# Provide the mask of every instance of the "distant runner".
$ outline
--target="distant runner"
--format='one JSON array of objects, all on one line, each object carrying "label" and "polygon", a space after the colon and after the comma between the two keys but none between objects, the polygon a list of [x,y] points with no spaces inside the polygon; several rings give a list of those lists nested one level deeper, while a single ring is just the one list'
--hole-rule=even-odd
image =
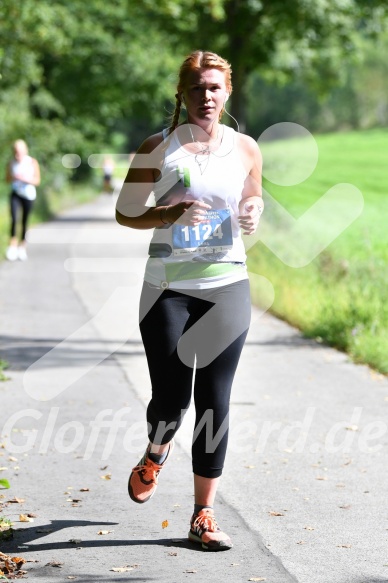
[{"label": "distant runner", "polygon": [[[14,158],[7,164],[6,171],[6,181],[11,183],[12,187],[10,198],[11,222],[11,236],[9,245],[6,251],[6,256],[9,261],[14,261],[18,259],[22,261],[27,260],[26,243],[26,233],[28,221],[31,213],[36,195],[36,188],[40,183],[40,169],[37,160],[29,156],[27,144],[24,140],[19,139],[13,143],[13,148]],[[17,226],[19,211],[22,210],[21,221],[21,229],[20,242],[17,236]]]}]

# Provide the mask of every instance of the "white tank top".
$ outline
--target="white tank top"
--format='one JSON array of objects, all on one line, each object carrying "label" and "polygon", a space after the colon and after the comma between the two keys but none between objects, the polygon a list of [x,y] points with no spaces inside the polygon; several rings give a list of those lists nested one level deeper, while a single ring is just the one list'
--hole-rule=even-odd
[{"label": "white tank top", "polygon": [[[33,180],[35,170],[34,165],[33,158],[27,155],[24,155],[21,161],[13,160],[11,162],[10,168],[12,179],[12,190],[22,197],[28,200],[34,200],[36,197],[36,189],[34,185],[29,182]],[[22,174],[26,179],[23,181],[14,179],[14,175]]]},{"label": "white tank top", "polygon": [[160,180],[153,186],[156,206],[171,205],[190,200],[200,200],[210,205],[211,209],[208,213],[208,222],[195,227],[174,224],[155,228],[149,249],[150,257],[146,265],[145,280],[152,284],[166,288],[185,289],[196,289],[216,287],[247,278],[245,250],[237,217],[239,213],[238,207],[247,174],[238,150],[235,130],[226,126],[220,126],[223,136],[220,147],[209,155],[197,156],[182,147],[176,131],[170,137],[164,130],[164,143],[166,147]]}]

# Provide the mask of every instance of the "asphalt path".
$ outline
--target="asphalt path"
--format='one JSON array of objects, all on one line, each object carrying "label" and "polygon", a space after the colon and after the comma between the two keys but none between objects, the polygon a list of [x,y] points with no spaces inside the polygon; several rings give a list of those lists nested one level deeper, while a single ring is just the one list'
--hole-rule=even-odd
[{"label": "asphalt path", "polygon": [[[14,521],[15,537],[1,545],[2,552],[26,558],[27,579],[45,582],[74,580],[80,582],[116,581],[207,582],[265,581],[269,583],[388,583],[387,434],[388,380],[365,366],[352,364],[346,355],[303,337],[297,330],[256,307],[235,381],[231,401],[231,427],[227,460],[215,508],[219,524],[233,539],[234,549],[221,553],[207,553],[186,540],[193,501],[190,451],[194,416],[191,407],[176,437],[176,449],[161,476],[158,491],[147,505],[135,505],[127,495],[127,476],[143,452],[146,443],[145,410],[151,390],[137,323],[139,295],[150,233],[121,228],[113,221],[115,196],[102,195],[93,203],[63,213],[54,221],[32,228],[29,234],[29,261],[0,264],[0,357],[9,362],[8,381],[0,383],[0,477],[9,479],[12,489],[0,491],[3,514]],[[20,522],[20,515],[35,514],[31,522]]]}]

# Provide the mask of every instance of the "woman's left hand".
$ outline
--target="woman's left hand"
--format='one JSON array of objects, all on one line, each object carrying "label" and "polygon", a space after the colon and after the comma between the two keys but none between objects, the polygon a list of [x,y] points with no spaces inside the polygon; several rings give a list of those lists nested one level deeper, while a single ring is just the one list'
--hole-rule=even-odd
[{"label": "woman's left hand", "polygon": [[264,208],[262,203],[262,199],[260,198],[260,202],[256,201],[248,200],[241,200],[239,207],[240,214],[238,218],[239,223],[244,235],[250,235],[254,234],[256,230],[259,223],[260,217],[262,213]]}]

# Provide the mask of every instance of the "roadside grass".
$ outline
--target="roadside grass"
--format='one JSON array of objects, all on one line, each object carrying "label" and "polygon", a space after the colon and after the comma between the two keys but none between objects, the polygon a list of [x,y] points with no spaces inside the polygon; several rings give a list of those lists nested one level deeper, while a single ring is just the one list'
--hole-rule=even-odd
[{"label": "roadside grass", "polygon": [[[388,129],[315,136],[319,151],[319,160],[314,172],[307,180],[295,186],[279,186],[264,180],[264,188],[297,219],[328,190],[337,183],[352,183],[362,192],[364,199],[364,208],[361,215],[306,267],[293,268],[286,265],[260,242],[248,254],[248,264],[250,271],[263,275],[270,280],[275,290],[275,298],[271,311],[300,329],[307,337],[311,337],[347,352],[355,362],[366,363],[382,373],[388,374],[388,306],[386,299],[388,284],[388,232],[386,221],[388,214],[388,199],[386,191],[388,184]],[[278,159],[284,146],[283,141],[262,146],[265,173],[265,149],[271,157],[271,148],[278,147]],[[293,245],[279,226],[277,235],[284,250]],[[260,291],[252,281],[253,300],[260,304]],[[317,228],[324,230],[326,224],[323,216]]]},{"label": "roadside grass", "polygon": [[9,363],[5,360],[4,359],[0,359],[0,382],[4,381],[9,380],[9,377],[6,376],[3,371],[9,367]]}]

